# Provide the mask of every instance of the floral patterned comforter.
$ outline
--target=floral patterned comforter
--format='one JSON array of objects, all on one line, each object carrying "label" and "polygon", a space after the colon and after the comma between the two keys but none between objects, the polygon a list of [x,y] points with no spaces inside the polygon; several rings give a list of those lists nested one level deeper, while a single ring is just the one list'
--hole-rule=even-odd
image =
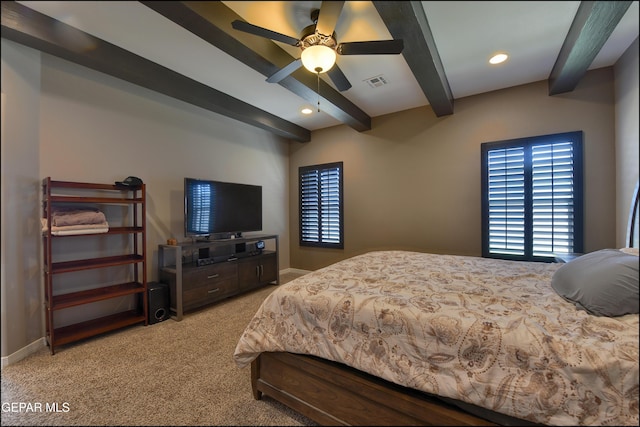
[{"label": "floral patterned comforter", "polygon": [[638,425],[639,379],[639,322],[637,314],[614,318],[593,316],[565,301],[550,286],[552,275],[562,264],[524,262],[400,251],[379,251],[356,256],[308,274],[279,287],[264,301],[238,342],[234,355],[237,366],[245,367],[262,352],[281,351],[313,355],[345,364],[401,385],[470,403],[518,418],[551,425]]}]

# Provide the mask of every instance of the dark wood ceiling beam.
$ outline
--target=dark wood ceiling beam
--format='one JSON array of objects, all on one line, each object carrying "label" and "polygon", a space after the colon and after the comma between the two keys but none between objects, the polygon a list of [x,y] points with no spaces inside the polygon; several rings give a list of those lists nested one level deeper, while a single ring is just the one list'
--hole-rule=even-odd
[{"label": "dark wood ceiling beam", "polygon": [[421,1],[372,1],[388,29],[394,39],[404,39],[404,48],[402,54],[424,93],[435,114],[439,117],[452,114],[454,101],[448,81],[431,31]]},{"label": "dark wood ceiling beam", "polygon": [[[231,23],[235,20],[244,20],[220,1],[196,1],[186,2],[164,1],[142,1],[143,4],[223,51],[253,69],[268,77],[292,62],[294,58],[269,39],[257,36],[233,29]],[[358,131],[366,131],[371,129],[371,118],[362,110],[321,79],[320,83],[321,109],[336,119]],[[318,100],[317,76],[301,68],[278,83],[307,101],[315,104]]]},{"label": "dark wood ceiling beam", "polygon": [[56,20],[22,5],[11,1],[2,1],[1,32],[2,37],[52,55],[180,100],[257,127],[294,141],[305,142],[310,141],[310,131],[253,106],[162,66]]},{"label": "dark wood ceiling beam", "polygon": [[597,55],[633,1],[582,1],[577,11],[568,33],[548,79],[549,96],[572,91],[586,73]]}]

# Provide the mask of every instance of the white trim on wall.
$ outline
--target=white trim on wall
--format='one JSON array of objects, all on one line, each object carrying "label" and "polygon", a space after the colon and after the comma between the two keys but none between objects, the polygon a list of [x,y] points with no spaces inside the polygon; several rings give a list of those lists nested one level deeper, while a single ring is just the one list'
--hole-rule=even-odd
[{"label": "white trim on wall", "polygon": [[[6,241],[5,237],[7,224],[5,211],[7,204],[5,198],[6,191],[5,190],[6,180],[3,174],[0,184],[0,205],[1,209],[0,216],[0,261],[2,268],[0,268],[0,314],[0,333],[2,337],[2,348],[6,348],[5,341],[5,337],[8,337],[7,329],[6,284],[6,269],[5,267]],[[6,139],[5,134],[5,118],[6,94],[2,91],[0,102],[1,117],[0,128],[0,157],[2,160],[2,170],[5,171],[4,162],[7,157],[5,151],[5,143]],[[4,367],[4,358],[2,358],[2,367]]]},{"label": "white trim on wall", "polygon": [[288,269],[281,270],[280,273],[281,275],[284,274],[288,273],[297,274],[303,275],[311,272],[310,270],[306,270],[294,268],[286,268]]},{"label": "white trim on wall", "polygon": [[46,347],[46,339],[42,337],[13,353],[7,356],[1,358],[1,365],[2,369],[11,364],[17,363],[21,360],[45,347]]}]

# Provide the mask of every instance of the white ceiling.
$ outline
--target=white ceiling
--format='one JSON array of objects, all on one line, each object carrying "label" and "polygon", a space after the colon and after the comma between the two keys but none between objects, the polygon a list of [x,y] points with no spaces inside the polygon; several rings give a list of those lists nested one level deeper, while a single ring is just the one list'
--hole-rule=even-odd
[{"label": "white ceiling", "polygon": [[[454,99],[514,86],[548,79],[579,5],[580,1],[423,1],[423,7]],[[296,95],[278,84],[266,83],[266,77],[139,2],[129,1],[19,1],[23,5],[157,63],[307,129],[314,130],[336,125],[342,122],[322,111],[316,112],[317,106]],[[402,55],[338,56],[337,63],[354,87],[340,93],[372,117],[426,105],[429,103]],[[320,8],[321,1],[226,1],[222,2],[249,23],[297,38],[301,30],[311,23],[310,10]],[[337,42],[392,39],[371,1],[347,1],[336,26]],[[594,69],[613,65],[639,34],[638,1],[634,1],[590,67]],[[497,66],[488,65],[488,58],[498,51],[508,52],[510,56],[507,62]],[[381,75],[389,84],[372,88],[366,80]],[[299,58],[299,49],[275,41],[294,58]],[[299,112],[305,105],[315,112],[308,117]],[[331,85],[330,80],[323,74],[323,79]]]}]

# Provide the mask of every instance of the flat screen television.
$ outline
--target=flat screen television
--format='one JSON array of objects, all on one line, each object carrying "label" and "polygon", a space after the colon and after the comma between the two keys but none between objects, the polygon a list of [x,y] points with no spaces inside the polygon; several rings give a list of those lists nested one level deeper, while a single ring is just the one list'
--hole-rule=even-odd
[{"label": "flat screen television", "polygon": [[216,238],[226,238],[230,235],[240,235],[244,232],[258,231],[262,230],[262,186],[189,178],[184,178],[184,221],[185,237]]}]

